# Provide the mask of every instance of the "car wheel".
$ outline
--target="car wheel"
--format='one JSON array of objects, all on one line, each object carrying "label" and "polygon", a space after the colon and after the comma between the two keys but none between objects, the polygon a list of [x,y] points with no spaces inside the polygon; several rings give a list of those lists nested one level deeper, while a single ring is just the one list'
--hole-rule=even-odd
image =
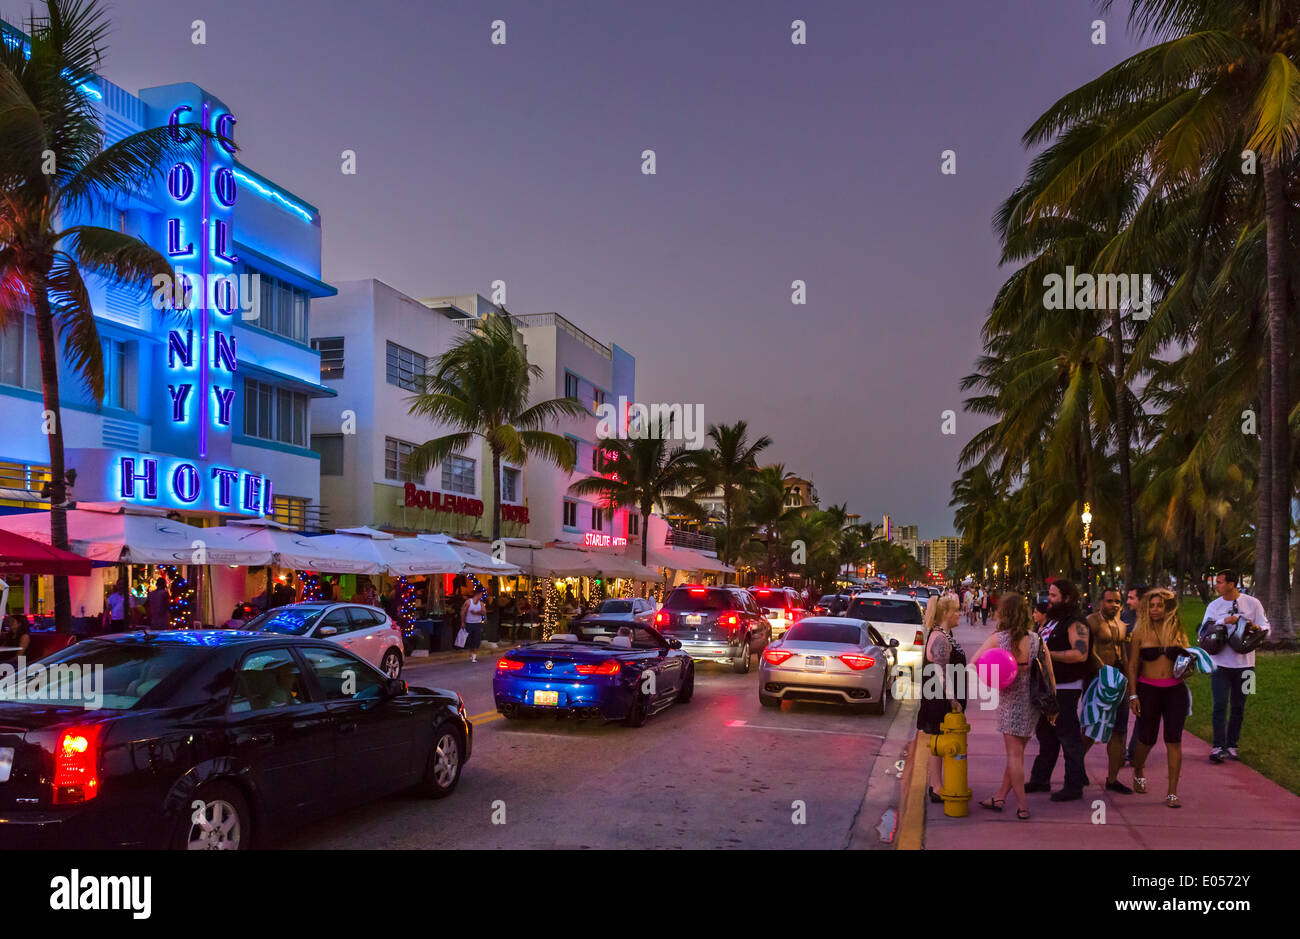
[{"label": "car wheel", "polygon": [[751,666],[752,653],[750,637],[746,637],[741,646],[741,658],[733,663],[733,669],[735,673],[741,674],[745,674],[749,673]]},{"label": "car wheel", "polygon": [[177,824],[173,839],[173,848],[184,850],[246,850],[250,847],[251,830],[251,813],[246,799],[238,787],[225,783],[212,783],[199,789],[195,797],[187,806]]},{"label": "car wheel", "polygon": [[390,648],[384,655],[382,659],[380,668],[388,677],[393,679],[400,678],[403,667],[403,663],[402,654],[395,648]]},{"label": "car wheel", "polygon": [[776,696],[770,695],[760,692],[759,697],[760,704],[764,707],[771,708],[780,708],[781,704],[781,699]]},{"label": "car wheel", "polygon": [[420,786],[422,794],[431,798],[444,798],[453,792],[459,780],[463,765],[463,747],[459,731],[449,721],[435,729],[433,743],[426,765],[424,778]]},{"label": "car wheel", "polygon": [[683,682],[676,699],[678,703],[689,703],[693,697],[694,683],[694,666],[690,665],[683,679]]},{"label": "car wheel", "polygon": [[647,718],[647,709],[645,697],[638,688],[634,693],[632,704],[625,719],[625,723],[629,726],[634,728],[643,726]]}]

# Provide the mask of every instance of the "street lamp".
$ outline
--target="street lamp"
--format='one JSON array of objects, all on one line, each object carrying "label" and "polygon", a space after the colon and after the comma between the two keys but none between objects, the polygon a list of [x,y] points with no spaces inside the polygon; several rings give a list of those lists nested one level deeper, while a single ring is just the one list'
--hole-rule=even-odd
[{"label": "street lamp", "polygon": [[1091,524],[1093,519],[1089,502],[1085,502],[1081,518],[1083,524],[1082,559],[1084,574],[1084,595],[1089,605],[1091,598],[1091,579],[1092,575],[1091,562]]}]

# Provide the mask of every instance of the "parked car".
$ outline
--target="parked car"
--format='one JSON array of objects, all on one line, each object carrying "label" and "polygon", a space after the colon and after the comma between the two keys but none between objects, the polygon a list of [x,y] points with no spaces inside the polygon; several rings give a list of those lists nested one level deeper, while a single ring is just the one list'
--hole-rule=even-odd
[{"label": "parked car", "polygon": [[774,639],[779,637],[804,616],[806,612],[802,609],[800,595],[790,587],[755,587],[750,590],[768,618],[771,628],[771,634]]},{"label": "parked car", "polygon": [[749,590],[734,586],[713,587],[682,585],[675,588],[655,617],[655,628],[666,638],[679,640],[684,651],[697,661],[712,661],[731,665],[736,673],[749,673],[753,654],[762,650],[770,639],[771,625]]},{"label": "parked car", "polygon": [[815,603],[813,613],[819,616],[830,615],[835,616],[842,615],[849,605],[852,599],[852,595],[847,593],[825,594]]},{"label": "parked car", "polygon": [[867,621],[845,617],[806,617],[764,650],[759,673],[759,700],[764,707],[779,707],[782,700],[807,700],[855,705],[882,715],[888,700],[898,640],[886,638]]},{"label": "parked car", "polygon": [[408,788],[437,799],[453,792],[472,750],[472,727],[459,694],[408,686],[333,643],[265,632],[201,630],[120,634],[81,641],[33,667],[97,669],[102,700],[90,703],[64,686],[49,687],[41,700],[0,702],[0,847],[246,849],[328,814]]},{"label": "parked car", "polygon": [[652,625],[656,608],[654,601],[642,598],[605,598],[596,610],[571,623],[574,634],[585,640],[597,636],[616,636],[620,627],[637,623],[644,625]]},{"label": "parked car", "polygon": [[629,726],[640,727],[646,719],[675,703],[688,703],[693,695],[694,665],[677,640],[669,640],[651,627],[633,624],[621,627],[618,635],[585,641],[573,634],[557,634],[549,640],[516,648],[498,660],[492,686],[497,710],[509,719],[541,714],[625,721]]},{"label": "parked car", "polygon": [[867,621],[887,639],[898,639],[897,664],[909,668],[919,667],[922,663],[924,640],[923,626],[924,620],[923,604],[916,599],[905,595],[877,593],[869,593],[854,598],[845,615],[850,618]]},{"label": "parked car", "polygon": [[403,667],[403,638],[400,628],[384,611],[376,607],[350,603],[302,602],[279,607],[263,613],[246,624],[246,630],[329,640],[342,646],[378,668],[390,678],[400,678]]}]

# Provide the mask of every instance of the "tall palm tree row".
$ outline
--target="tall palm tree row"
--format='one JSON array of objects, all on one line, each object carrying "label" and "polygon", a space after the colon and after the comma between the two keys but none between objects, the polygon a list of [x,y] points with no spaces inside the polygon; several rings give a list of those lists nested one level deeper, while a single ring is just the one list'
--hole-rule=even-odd
[{"label": "tall palm tree row", "polygon": [[[1297,378],[1288,347],[1294,324],[1297,273],[1287,259],[1296,249],[1297,144],[1300,132],[1300,8],[1277,0],[1131,0],[1130,25],[1153,44],[1056,102],[1025,133],[1025,145],[1042,148],[995,218],[1005,263],[1017,266],[994,300],[984,328],[984,354],[965,381],[968,408],[995,421],[967,444],[953,498],[959,527],[977,552],[993,558],[1023,533],[1048,571],[1083,563],[1080,508],[1091,505],[1094,536],[1112,547],[1128,581],[1167,571],[1181,579],[1208,564],[1254,565],[1256,585],[1279,638],[1293,637],[1288,598],[1297,416],[1292,407]],[[1049,284],[1069,269],[1112,286],[1137,274],[1138,293],[1073,304],[1050,303]]]},{"label": "tall palm tree row", "polygon": [[[75,221],[92,217],[155,181],[161,167],[196,156],[205,131],[196,125],[181,125],[177,140],[167,127],[147,129],[108,146],[87,86],[96,81],[107,32],[104,10],[97,0],[46,0],[43,14],[32,13],[24,27],[26,39],[7,32],[0,46],[0,330],[33,316],[37,336],[44,411],[53,416],[47,434],[52,479],[49,485],[51,544],[67,550],[68,484],[62,419],[61,370],[71,370],[97,404],[105,394],[102,352],[86,275],[138,290],[143,298],[155,276],[174,274],[168,259],[144,242],[115,230]],[[70,630],[71,614],[67,577],[54,578],[54,611],[57,630]]]}]

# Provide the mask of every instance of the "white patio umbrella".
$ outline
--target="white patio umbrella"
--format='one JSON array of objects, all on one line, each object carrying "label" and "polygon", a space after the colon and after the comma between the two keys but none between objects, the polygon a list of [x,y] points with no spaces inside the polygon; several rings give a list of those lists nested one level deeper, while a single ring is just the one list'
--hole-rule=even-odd
[{"label": "white patio umbrella", "polygon": [[461,565],[460,569],[450,573],[468,573],[491,576],[515,576],[524,572],[520,567],[503,560],[498,561],[491,554],[480,551],[463,542],[444,534],[422,534],[417,536],[417,541],[435,547],[449,557],[454,557]]}]

